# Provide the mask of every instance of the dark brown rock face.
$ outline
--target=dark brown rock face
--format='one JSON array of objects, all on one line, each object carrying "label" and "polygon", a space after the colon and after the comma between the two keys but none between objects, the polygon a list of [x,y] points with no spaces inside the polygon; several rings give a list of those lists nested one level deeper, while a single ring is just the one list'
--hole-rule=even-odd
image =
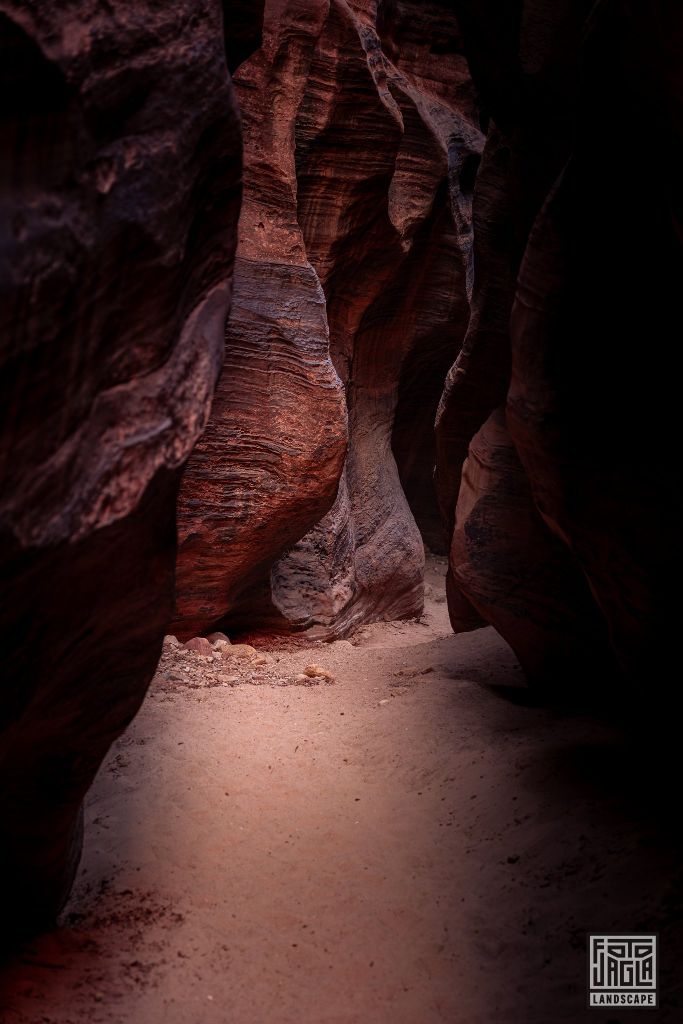
[{"label": "dark brown rock face", "polygon": [[[678,295],[682,276],[680,187],[683,145],[683,80],[677,58],[683,41],[683,15],[676,4],[549,4],[534,0],[507,6],[504,17],[492,4],[456,3],[475,80],[492,121],[475,193],[475,278],[472,319],[461,355],[450,374],[438,415],[439,487],[443,514],[453,527],[449,604],[456,629],[474,625],[481,617],[495,624],[513,646],[533,679],[557,675],[552,667],[563,663],[569,676],[615,657],[623,673],[642,682],[659,671],[672,636],[680,481],[674,448],[676,405],[673,381],[657,354],[680,316]],[[626,141],[646,122],[649,144],[641,159],[630,159]]]},{"label": "dark brown rock face", "polygon": [[164,629],[172,611],[175,501],[181,469],[206,420],[221,361],[240,196],[241,144],[226,62],[220,4],[211,0],[169,4],[84,1],[71,4],[1,0],[0,5],[1,147],[0,260],[2,334],[0,341],[0,562],[3,584],[2,640],[3,666],[0,711],[0,876],[3,882],[3,929],[29,927],[57,910],[67,891],[79,855],[79,805],[108,746],[135,714],[158,659]]},{"label": "dark brown rock face", "polygon": [[433,4],[275,0],[266,5],[263,48],[240,69],[235,79],[245,124],[245,207],[240,226],[234,309],[227,340],[226,363],[209,427],[192,458],[182,486],[176,629],[182,636],[217,628],[313,629],[317,635],[340,635],[367,620],[417,614],[422,608],[423,543],[408,497],[426,537],[440,537],[431,480],[434,457],[433,420],[444,376],[460,345],[467,318],[473,166],[482,147],[472,90],[454,17],[443,5]]}]

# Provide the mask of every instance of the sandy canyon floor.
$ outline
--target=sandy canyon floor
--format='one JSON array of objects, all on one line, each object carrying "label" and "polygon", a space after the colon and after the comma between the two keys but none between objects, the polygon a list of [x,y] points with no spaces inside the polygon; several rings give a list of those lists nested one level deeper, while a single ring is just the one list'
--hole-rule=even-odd
[{"label": "sandy canyon floor", "polygon": [[[426,611],[421,621],[375,624],[348,641],[271,650],[257,662],[230,657],[215,662],[167,649],[140,716],[112,750],[88,798],[86,845],[77,885],[59,928],[24,947],[0,972],[0,1020],[5,1024],[287,1024],[508,1024],[559,1021],[681,1020],[674,979],[678,966],[666,941],[673,936],[681,878],[671,817],[643,796],[642,765],[616,729],[583,716],[533,706],[510,651],[491,629],[452,636],[443,595],[444,560],[429,560]],[[661,1011],[620,1014],[586,1009],[586,932],[652,929],[661,932]],[[325,667],[335,679],[304,685],[296,677],[311,662]]]}]

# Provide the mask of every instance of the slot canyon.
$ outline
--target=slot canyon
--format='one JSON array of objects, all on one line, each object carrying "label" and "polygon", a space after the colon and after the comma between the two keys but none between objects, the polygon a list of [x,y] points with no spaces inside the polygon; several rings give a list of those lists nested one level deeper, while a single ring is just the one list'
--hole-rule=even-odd
[{"label": "slot canyon", "polygon": [[[215,0],[0,0],[1,155],[0,252],[0,572],[2,576],[0,726],[0,1024],[531,1024],[683,1020],[683,918],[677,700],[681,498],[676,357],[683,275],[683,8],[674,0]],[[657,966],[643,990],[657,1007],[593,1002],[588,936],[656,937]]]}]

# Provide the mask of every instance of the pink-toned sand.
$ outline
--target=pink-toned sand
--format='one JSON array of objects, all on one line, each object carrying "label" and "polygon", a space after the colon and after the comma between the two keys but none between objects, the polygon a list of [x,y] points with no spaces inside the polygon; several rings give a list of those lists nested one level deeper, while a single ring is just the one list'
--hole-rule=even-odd
[{"label": "pink-toned sand", "polygon": [[[366,628],[352,640],[270,652],[268,664],[253,672],[243,664],[227,685],[197,655],[167,657],[133,726],[111,752],[88,799],[86,845],[76,889],[58,930],[31,943],[0,974],[2,1024],[492,1024],[620,1019],[585,1009],[585,933],[637,928],[667,914],[674,853],[632,794],[630,756],[614,731],[585,718],[528,706],[519,670],[507,646],[489,629],[456,637],[450,633],[443,593],[443,560],[429,560],[426,614],[420,622],[385,623]],[[334,673],[334,684],[296,685],[295,676],[312,661]]]}]

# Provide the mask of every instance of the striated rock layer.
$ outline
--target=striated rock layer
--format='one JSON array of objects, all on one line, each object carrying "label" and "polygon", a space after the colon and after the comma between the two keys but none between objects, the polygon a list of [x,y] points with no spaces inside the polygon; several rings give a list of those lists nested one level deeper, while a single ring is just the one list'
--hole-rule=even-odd
[{"label": "striated rock layer", "polygon": [[[675,449],[675,384],[658,352],[680,317],[678,293],[682,276],[680,184],[683,147],[682,76],[677,58],[683,39],[683,16],[677,5],[600,4],[556,4],[527,0],[505,7],[460,0],[456,3],[470,64],[490,125],[474,200],[476,274],[471,321],[462,352],[449,375],[438,417],[438,474],[441,511],[452,532],[448,602],[455,628],[470,628],[484,619],[496,625],[517,652],[531,678],[541,681],[563,675],[575,684],[586,678],[586,665],[604,675],[612,664],[641,683],[665,664],[672,627],[680,483]],[[630,138],[648,138],[638,157],[628,156]]]},{"label": "striated rock layer", "polygon": [[181,492],[176,630],[182,637],[212,629],[309,629],[319,636],[342,635],[366,620],[416,615],[422,608],[423,542],[409,500],[427,539],[442,544],[431,479],[434,456],[433,419],[445,374],[460,346],[468,316],[473,172],[483,141],[476,123],[474,94],[462,53],[458,27],[446,4],[273,0],[266,5],[263,46],[235,77],[245,128],[245,204],[240,226],[234,309],[227,337],[226,363],[209,427],[190,461]]},{"label": "striated rock layer", "polygon": [[256,611],[259,586],[276,556],[325,513],[333,501],[346,450],[347,432],[343,390],[329,356],[329,335],[325,299],[318,276],[309,262],[297,218],[294,137],[296,114],[306,84],[310,55],[324,20],[325,4],[268,5],[263,46],[241,69],[235,80],[243,114],[245,153],[245,188],[236,271],[233,312],[227,333],[225,363],[208,428],[196,450],[184,478],[178,514],[180,544],[177,574],[177,634],[190,636],[219,624],[236,604],[250,618]]},{"label": "striated rock layer", "polygon": [[0,691],[0,849],[4,938],[55,913],[68,890],[80,851],[80,804],[107,747],[134,716],[154,670],[172,605],[175,546],[175,501],[182,466],[205,424],[221,361],[240,196],[241,142],[227,67],[220,3],[211,0],[163,5],[86,0],[71,4],[0,0],[2,195],[0,214],[1,339],[0,344],[0,562],[3,584],[2,634],[3,676]]}]

